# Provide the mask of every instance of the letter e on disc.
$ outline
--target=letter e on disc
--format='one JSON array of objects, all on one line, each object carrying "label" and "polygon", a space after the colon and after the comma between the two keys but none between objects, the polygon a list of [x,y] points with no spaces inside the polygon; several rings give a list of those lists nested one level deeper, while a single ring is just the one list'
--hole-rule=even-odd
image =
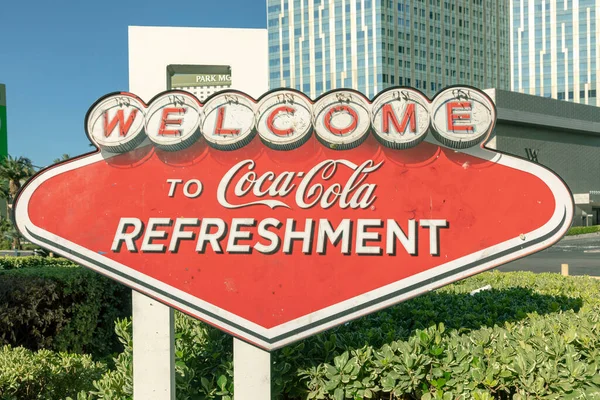
[{"label": "letter e on disc", "polygon": [[451,87],[439,93],[434,99],[431,106],[432,131],[436,139],[443,144],[452,148],[462,149],[474,146],[486,139],[493,129],[496,118],[496,109],[494,103],[485,93],[469,87]]},{"label": "letter e on disc", "polygon": [[182,150],[190,146],[201,137],[199,128],[200,124],[201,106],[194,97],[184,92],[176,91],[165,93],[154,99],[151,103],[147,111],[146,132],[151,141],[160,149],[168,151],[173,151]]}]

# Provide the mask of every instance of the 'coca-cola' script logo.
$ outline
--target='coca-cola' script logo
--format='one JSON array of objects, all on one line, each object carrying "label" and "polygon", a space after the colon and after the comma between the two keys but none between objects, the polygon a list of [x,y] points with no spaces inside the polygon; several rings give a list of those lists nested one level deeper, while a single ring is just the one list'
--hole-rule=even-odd
[{"label": "'coca-cola' script logo", "polygon": [[[251,160],[244,160],[232,167],[225,175],[220,182],[217,193],[217,198],[220,204],[224,207],[232,209],[258,205],[265,205],[273,209],[277,207],[291,208],[287,202],[273,198],[284,198],[293,193],[295,202],[299,208],[308,209],[318,205],[326,210],[336,204],[342,209],[365,209],[371,206],[375,200],[375,193],[376,185],[365,182],[368,175],[381,167],[384,161],[377,163],[369,159],[359,166],[347,160],[341,159],[322,161],[306,173],[286,171],[276,175],[272,170],[259,175],[255,171],[255,162]],[[328,186],[314,181],[319,177],[324,181],[331,181],[339,168],[347,168],[353,171],[350,177],[345,184],[337,183],[332,183]],[[257,198],[270,197],[273,199],[244,202],[244,197],[251,193]]]}]

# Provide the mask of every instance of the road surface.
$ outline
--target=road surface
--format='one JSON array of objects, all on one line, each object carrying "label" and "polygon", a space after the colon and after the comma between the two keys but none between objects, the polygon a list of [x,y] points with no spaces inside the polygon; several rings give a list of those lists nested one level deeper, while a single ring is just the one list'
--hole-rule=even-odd
[{"label": "road surface", "polygon": [[549,272],[560,273],[562,263],[569,264],[569,275],[583,275],[600,276],[600,236],[585,236],[573,238],[567,237],[548,249],[532,255],[512,262],[499,267],[498,270],[506,272],[524,270],[536,272]]}]

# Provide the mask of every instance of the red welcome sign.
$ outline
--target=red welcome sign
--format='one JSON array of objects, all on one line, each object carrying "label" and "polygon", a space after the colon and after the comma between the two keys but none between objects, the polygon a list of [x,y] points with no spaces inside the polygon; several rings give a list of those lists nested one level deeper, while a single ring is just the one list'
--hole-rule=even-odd
[{"label": "red welcome sign", "polygon": [[215,95],[203,104],[185,92],[165,92],[146,104],[131,93],[115,93],[98,100],[85,118],[89,135],[101,150],[41,171],[21,192],[15,209],[18,227],[28,239],[261,347],[270,350],[446,284],[540,250],[558,241],[571,224],[573,209],[571,193],[557,176],[539,165],[477,146],[488,138],[495,121],[495,106],[485,94],[468,86],[445,89],[431,101],[414,89],[394,88],[379,94],[371,103],[357,92],[344,90],[327,93],[314,102],[298,92],[285,89],[270,92],[257,101],[242,93],[230,91]]}]

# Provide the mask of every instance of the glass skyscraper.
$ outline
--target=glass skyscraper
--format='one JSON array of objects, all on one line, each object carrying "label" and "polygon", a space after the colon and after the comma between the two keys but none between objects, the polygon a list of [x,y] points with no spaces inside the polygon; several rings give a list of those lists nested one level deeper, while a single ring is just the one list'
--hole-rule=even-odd
[{"label": "glass skyscraper", "polygon": [[600,106],[600,81],[598,77],[600,65],[600,0],[511,0],[511,67],[513,75],[511,89],[518,92],[586,104]]},{"label": "glass skyscraper", "polygon": [[270,88],[287,87],[295,88],[314,98],[328,90],[339,88],[354,88],[371,97],[386,87],[401,85],[414,87],[431,96],[446,86],[454,84],[468,84],[480,88],[510,89],[509,64],[509,20],[508,0],[267,0]]}]

